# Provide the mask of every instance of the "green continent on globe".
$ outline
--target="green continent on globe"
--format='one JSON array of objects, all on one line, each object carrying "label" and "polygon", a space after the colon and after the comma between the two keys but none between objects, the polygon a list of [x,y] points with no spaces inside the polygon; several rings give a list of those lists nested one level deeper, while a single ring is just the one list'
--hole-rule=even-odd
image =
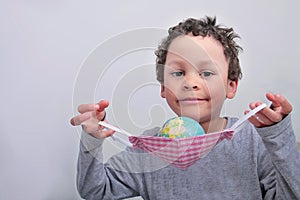
[{"label": "green continent on globe", "polygon": [[200,124],[196,121],[190,118],[186,117],[175,117],[168,120],[167,121],[162,128],[159,134],[159,136],[167,137],[168,138],[184,138],[191,137],[195,136],[202,135],[205,133],[203,129]]}]

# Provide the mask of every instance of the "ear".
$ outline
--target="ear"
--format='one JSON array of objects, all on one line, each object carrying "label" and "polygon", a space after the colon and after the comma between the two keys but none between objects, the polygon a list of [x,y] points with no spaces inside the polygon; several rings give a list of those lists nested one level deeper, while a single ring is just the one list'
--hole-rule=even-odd
[{"label": "ear", "polygon": [[233,80],[228,80],[227,85],[227,91],[226,96],[229,100],[230,99],[234,98],[237,91],[238,84],[238,80],[232,81]]},{"label": "ear", "polygon": [[165,88],[164,84],[161,84],[161,96],[162,98],[166,98],[165,92]]}]

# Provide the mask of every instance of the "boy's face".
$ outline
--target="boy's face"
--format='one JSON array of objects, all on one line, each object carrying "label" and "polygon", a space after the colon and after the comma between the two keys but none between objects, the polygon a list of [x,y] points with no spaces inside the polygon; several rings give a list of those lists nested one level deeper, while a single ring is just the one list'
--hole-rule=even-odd
[{"label": "boy's face", "polygon": [[164,74],[164,82],[161,86],[161,96],[166,99],[168,104],[175,113],[179,116],[186,116],[192,118],[201,123],[208,122],[215,119],[219,119],[221,110],[225,99],[234,97],[237,87],[237,81],[228,80],[228,61],[225,57],[222,46],[220,43],[211,37],[194,36],[186,35],[176,38],[170,45],[166,59]]}]

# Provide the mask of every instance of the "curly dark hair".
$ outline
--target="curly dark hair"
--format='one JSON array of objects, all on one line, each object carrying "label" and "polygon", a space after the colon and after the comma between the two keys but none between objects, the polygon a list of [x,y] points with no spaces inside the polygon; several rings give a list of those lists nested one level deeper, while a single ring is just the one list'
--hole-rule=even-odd
[{"label": "curly dark hair", "polygon": [[224,50],[224,54],[227,59],[229,59],[228,79],[235,81],[242,78],[242,74],[238,56],[239,52],[243,49],[233,40],[236,38],[241,38],[233,30],[233,28],[228,28],[220,25],[216,25],[216,17],[207,17],[200,19],[189,18],[175,26],[169,28],[167,37],[163,39],[157,50],[155,51],[156,59],[156,73],[157,79],[160,83],[164,83],[164,65],[166,61],[166,57],[168,52],[168,49],[173,40],[179,36],[186,35],[191,33],[195,36],[211,36],[222,44]]}]

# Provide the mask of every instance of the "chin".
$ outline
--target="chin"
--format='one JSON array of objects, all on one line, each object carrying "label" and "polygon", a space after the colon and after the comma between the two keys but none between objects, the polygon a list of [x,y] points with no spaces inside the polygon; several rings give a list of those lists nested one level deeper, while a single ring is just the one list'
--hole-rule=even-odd
[{"label": "chin", "polygon": [[201,118],[202,115],[202,118],[204,113],[201,112],[199,107],[197,106],[188,106],[182,107],[181,105],[181,109],[177,113],[178,116],[183,116],[191,118],[199,122]]},{"label": "chin", "polygon": [[182,116],[194,119],[195,121],[200,122],[201,121],[201,117],[199,113],[183,113],[180,115],[178,116]]}]

